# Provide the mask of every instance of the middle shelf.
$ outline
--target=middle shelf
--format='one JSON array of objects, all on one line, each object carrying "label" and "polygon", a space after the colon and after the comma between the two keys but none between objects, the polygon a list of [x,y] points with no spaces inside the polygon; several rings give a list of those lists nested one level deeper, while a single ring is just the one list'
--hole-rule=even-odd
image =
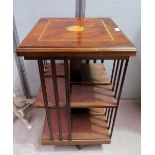
[{"label": "middle shelf", "polygon": [[[108,77],[105,69],[103,64],[84,64],[82,68],[84,69],[82,71],[85,78],[83,78],[83,82],[89,82],[93,80],[94,84],[74,84],[70,85],[70,102],[71,108],[93,108],[112,107],[116,107],[117,105],[117,101],[112,90],[112,87],[110,83],[108,83]],[[55,102],[53,86],[52,76],[47,76],[45,79],[47,96],[48,100],[48,106],[51,108],[55,108]],[[57,77],[58,90],[59,98],[59,105],[60,107],[64,107],[66,106],[66,102],[65,81],[64,77]],[[40,87],[34,106],[35,107],[39,108],[44,107],[43,97],[42,94],[42,90]],[[57,71],[58,71],[57,75],[59,74],[59,70],[61,74],[63,69],[62,70],[63,65],[58,64],[60,65],[57,65]],[[95,82],[99,82],[96,85]],[[103,82],[107,82],[104,85]]]}]

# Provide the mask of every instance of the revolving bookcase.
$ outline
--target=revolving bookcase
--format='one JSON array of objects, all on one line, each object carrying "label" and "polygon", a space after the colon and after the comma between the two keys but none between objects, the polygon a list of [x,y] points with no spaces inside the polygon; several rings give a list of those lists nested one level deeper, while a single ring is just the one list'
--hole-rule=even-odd
[{"label": "revolving bookcase", "polygon": [[[34,107],[39,108],[45,108],[46,114],[41,140],[42,144],[47,145],[80,145],[103,144],[109,144],[111,140],[122,90],[125,77],[130,56],[136,56],[136,49],[114,22],[109,18],[41,18],[38,22],[16,50],[18,56],[23,56],[27,60],[37,60],[38,62],[41,84]],[[110,75],[107,72],[105,62],[110,61],[113,63]]]}]

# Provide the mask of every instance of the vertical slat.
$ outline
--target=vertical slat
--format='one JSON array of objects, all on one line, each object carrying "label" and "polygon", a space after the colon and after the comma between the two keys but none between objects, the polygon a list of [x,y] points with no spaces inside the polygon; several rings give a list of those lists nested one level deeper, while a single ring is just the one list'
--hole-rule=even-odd
[{"label": "vertical slat", "polygon": [[109,124],[109,122],[111,114],[111,112],[112,108],[109,108],[109,115],[107,120]]},{"label": "vertical slat", "polygon": [[105,118],[106,116],[107,108],[105,108],[105,113],[104,111]]},{"label": "vertical slat", "polygon": [[45,68],[45,60],[43,60],[43,64]]},{"label": "vertical slat", "polygon": [[92,62],[96,63],[96,59]]},{"label": "vertical slat", "polygon": [[45,60],[43,60],[44,69],[44,73],[46,71],[46,67]]},{"label": "vertical slat", "polygon": [[46,59],[45,64],[47,65],[48,64]]},{"label": "vertical slat", "polygon": [[117,77],[119,64],[120,60],[117,60],[117,63],[115,72],[114,79],[112,87],[112,91],[113,91],[115,87],[116,79]]},{"label": "vertical slat", "polygon": [[51,67],[53,78],[52,77],[53,81],[54,94],[56,107],[58,122],[59,135],[59,139],[61,142],[62,138],[62,129],[61,120],[61,116],[59,104],[59,100],[58,87],[57,83],[56,70],[55,60],[51,59]]},{"label": "vertical slat", "polygon": [[118,104],[120,100],[120,99],[123,86],[124,82],[127,69],[129,60],[128,58],[125,63],[123,74],[121,83],[118,97],[117,102]]},{"label": "vertical slat", "polygon": [[46,70],[47,64],[47,60],[43,60],[44,67]]},{"label": "vertical slat", "polygon": [[113,77],[115,68],[116,60],[114,60],[113,65],[111,77],[111,82],[110,80],[111,84],[113,81]]},{"label": "vertical slat", "polygon": [[117,93],[120,80],[122,70],[123,64],[124,61],[122,59],[121,62],[118,76],[117,81],[115,92],[114,97],[116,97]]},{"label": "vertical slat", "polygon": [[110,118],[109,122],[108,129],[110,129],[111,121],[112,120],[113,108],[111,110]]},{"label": "vertical slat", "polygon": [[107,119],[107,123],[108,121],[110,112],[110,108],[108,108]]},{"label": "vertical slat", "polygon": [[39,58],[38,63],[40,75],[41,84],[42,88],[43,97],[45,108],[47,121],[49,130],[50,138],[52,142],[54,140],[52,127],[50,114],[48,106],[48,102],[46,88],[44,76],[44,71],[43,60],[40,60]]},{"label": "vertical slat", "polygon": [[69,76],[68,61],[68,59],[65,59],[64,62],[65,77],[65,82],[66,96],[66,104],[67,108],[68,122],[68,140],[71,140],[71,115],[70,100],[70,89]]},{"label": "vertical slat", "polygon": [[[124,82],[127,69],[129,60],[128,58],[125,63],[125,64],[124,68],[121,82],[119,92],[117,101],[117,105],[119,105],[121,94]],[[112,124],[112,126],[111,130],[110,137],[112,137],[113,130],[116,118],[116,114],[117,114],[118,107],[117,107],[114,114],[114,118]]]},{"label": "vertical slat", "polygon": [[47,60],[45,60],[45,67],[47,67]]},{"label": "vertical slat", "polygon": [[107,117],[108,108],[106,108],[105,116]]}]

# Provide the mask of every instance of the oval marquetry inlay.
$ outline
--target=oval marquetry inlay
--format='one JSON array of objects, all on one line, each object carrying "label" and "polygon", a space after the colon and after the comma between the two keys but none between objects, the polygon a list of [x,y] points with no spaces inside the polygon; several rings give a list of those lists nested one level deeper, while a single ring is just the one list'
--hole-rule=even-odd
[{"label": "oval marquetry inlay", "polygon": [[78,32],[85,30],[84,29],[84,27],[76,25],[72,26],[67,27],[67,31]]}]

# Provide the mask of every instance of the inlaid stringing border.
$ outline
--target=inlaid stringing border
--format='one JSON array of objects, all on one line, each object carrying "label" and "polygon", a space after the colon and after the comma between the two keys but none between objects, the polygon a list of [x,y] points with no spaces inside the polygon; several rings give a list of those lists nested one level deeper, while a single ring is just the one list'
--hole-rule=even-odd
[{"label": "inlaid stringing border", "polygon": [[[91,19],[93,20],[90,19],[88,20],[84,20],[87,21],[97,21],[101,22],[104,27],[109,35],[109,37],[110,37],[113,42],[114,40],[114,39],[111,33],[105,23],[104,20],[95,20]],[[48,26],[49,25],[50,19],[47,21],[47,23],[40,35],[38,39],[40,41],[52,41],[49,39],[42,39],[42,37]],[[107,41],[105,40],[95,40],[87,39],[83,39],[83,41]],[[66,39],[61,39],[57,40],[51,40],[54,41],[66,41],[64,40]],[[63,21],[61,20],[51,20],[52,21]],[[76,40],[66,40],[67,41],[78,41]],[[63,28],[66,30],[66,27]],[[71,21],[75,21],[77,20],[73,20]]]},{"label": "inlaid stringing border", "polygon": [[39,40],[41,40],[41,38],[43,35],[46,29],[49,24],[49,20],[48,20],[46,25],[40,35],[38,39]]},{"label": "inlaid stringing border", "polygon": [[106,25],[102,19],[101,22],[104,26],[112,40],[114,40],[113,36],[112,35]]}]

